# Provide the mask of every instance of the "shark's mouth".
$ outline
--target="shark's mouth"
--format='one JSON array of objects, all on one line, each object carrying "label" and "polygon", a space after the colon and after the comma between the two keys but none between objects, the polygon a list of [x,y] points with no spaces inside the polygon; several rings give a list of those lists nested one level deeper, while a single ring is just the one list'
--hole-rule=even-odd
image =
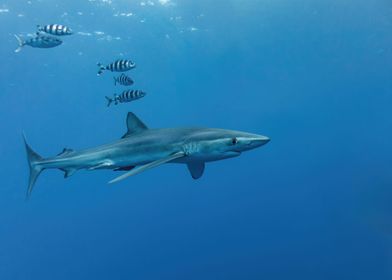
[{"label": "shark's mouth", "polygon": [[233,157],[241,155],[241,152],[239,151],[234,150],[232,151],[225,152],[225,156]]}]

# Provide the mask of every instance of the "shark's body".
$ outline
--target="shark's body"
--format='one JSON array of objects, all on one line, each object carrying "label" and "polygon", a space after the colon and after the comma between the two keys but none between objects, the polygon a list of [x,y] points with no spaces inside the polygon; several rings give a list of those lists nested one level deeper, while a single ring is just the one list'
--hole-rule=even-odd
[{"label": "shark's body", "polygon": [[37,178],[43,169],[56,168],[65,171],[65,177],[69,177],[76,171],[82,169],[94,170],[101,169],[110,169],[118,171],[129,171],[110,182],[115,182],[165,163],[180,163],[187,164],[193,178],[197,179],[202,176],[206,162],[214,161],[239,156],[241,152],[255,148],[268,142],[269,138],[259,135],[229,130],[205,128],[180,128],[150,129],[132,113],[128,113],[127,120],[127,133],[120,139],[111,143],[86,150],[76,151],[65,149],[57,156],[44,159],[34,152],[25,141],[30,168],[30,177],[27,195],[29,197]]}]

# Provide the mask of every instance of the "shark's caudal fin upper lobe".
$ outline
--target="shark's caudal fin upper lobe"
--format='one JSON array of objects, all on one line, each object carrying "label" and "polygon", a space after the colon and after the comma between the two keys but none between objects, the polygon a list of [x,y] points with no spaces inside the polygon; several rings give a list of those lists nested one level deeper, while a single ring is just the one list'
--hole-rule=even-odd
[{"label": "shark's caudal fin upper lobe", "polygon": [[28,199],[31,195],[34,185],[38,177],[44,168],[40,165],[40,161],[42,161],[42,157],[35,152],[28,144],[24,135],[23,135],[25,146],[26,149],[28,162],[30,170],[29,182],[27,191],[26,195],[26,199]]}]

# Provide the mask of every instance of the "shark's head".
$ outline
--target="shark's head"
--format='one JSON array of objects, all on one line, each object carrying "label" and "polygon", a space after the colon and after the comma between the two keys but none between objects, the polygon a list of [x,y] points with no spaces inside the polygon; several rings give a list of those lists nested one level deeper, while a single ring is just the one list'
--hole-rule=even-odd
[{"label": "shark's head", "polygon": [[188,139],[187,152],[194,157],[204,161],[211,161],[223,159],[238,156],[243,152],[262,146],[270,141],[268,137],[260,135],[237,131],[216,129],[206,129],[195,134]]}]

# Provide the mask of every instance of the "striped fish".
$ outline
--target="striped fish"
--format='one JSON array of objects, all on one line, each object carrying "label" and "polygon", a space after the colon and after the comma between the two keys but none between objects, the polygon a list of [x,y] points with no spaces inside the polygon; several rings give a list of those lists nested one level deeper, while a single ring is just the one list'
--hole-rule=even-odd
[{"label": "striped fish", "polygon": [[14,51],[16,52],[20,52],[23,46],[28,45],[26,46],[30,46],[34,48],[52,48],[60,45],[62,42],[61,40],[55,37],[51,36],[38,35],[34,37],[27,40],[23,40],[23,39],[16,35],[14,35],[18,42],[18,48]]},{"label": "striped fish", "polygon": [[107,104],[108,108],[114,101],[115,106],[116,105],[120,103],[125,103],[129,102],[142,98],[146,95],[146,93],[140,90],[125,90],[119,95],[115,94],[113,98],[112,98],[105,96],[106,99],[108,103]]},{"label": "striped fish", "polygon": [[44,32],[53,35],[61,36],[65,35],[69,35],[73,34],[73,32],[69,27],[59,24],[49,24],[51,25],[47,25],[41,26],[42,25],[37,25],[38,32]]},{"label": "striped fish", "polygon": [[101,63],[97,63],[97,64],[99,68],[97,75],[99,76],[106,70],[113,72],[125,72],[130,70],[136,67],[136,64],[130,60],[116,60],[116,61],[105,66]]},{"label": "striped fish", "polygon": [[117,77],[113,77],[114,79],[114,84],[117,85],[117,83],[121,85],[128,86],[132,85],[134,82],[131,78],[124,74],[121,74],[121,75]]}]

